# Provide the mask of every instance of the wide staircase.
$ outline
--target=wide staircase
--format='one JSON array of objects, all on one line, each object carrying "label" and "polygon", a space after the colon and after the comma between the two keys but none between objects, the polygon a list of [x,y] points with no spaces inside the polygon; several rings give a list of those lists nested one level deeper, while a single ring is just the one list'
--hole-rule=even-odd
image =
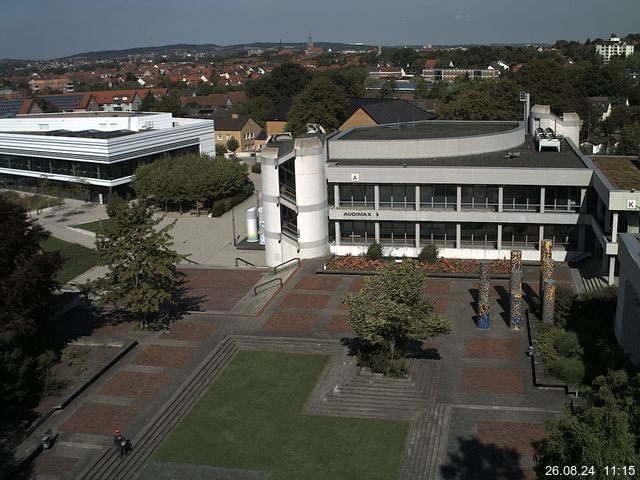
[{"label": "wide staircase", "polygon": [[586,292],[592,292],[601,290],[609,285],[606,278],[602,273],[601,259],[590,257],[579,262],[576,266],[579,272],[584,290]]}]

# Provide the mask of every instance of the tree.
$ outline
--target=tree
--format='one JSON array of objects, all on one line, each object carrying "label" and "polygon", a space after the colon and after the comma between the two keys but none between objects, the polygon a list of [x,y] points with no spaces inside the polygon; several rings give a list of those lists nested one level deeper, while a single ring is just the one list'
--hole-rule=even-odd
[{"label": "tree", "polygon": [[144,112],[154,112],[159,110],[159,103],[156,99],[154,94],[150,90],[142,100],[139,109]]},{"label": "tree", "polygon": [[269,97],[263,95],[246,99],[239,104],[237,106],[236,110],[239,114],[248,116],[254,120],[260,125],[264,127],[265,122],[264,120],[273,108],[274,104]]},{"label": "tree", "polygon": [[295,98],[292,106],[288,114],[288,121],[286,129],[297,135],[306,131],[306,123],[318,123],[328,130],[335,129],[340,125],[348,104],[347,96],[343,88],[338,86],[325,76],[315,78],[302,92],[299,96]]},{"label": "tree", "polygon": [[395,92],[396,86],[396,81],[392,78],[388,78],[384,83],[381,88],[379,92],[379,98],[393,98]]},{"label": "tree", "polygon": [[216,158],[220,158],[224,157],[225,153],[227,153],[227,148],[225,145],[221,144],[216,144],[215,147],[215,154]]},{"label": "tree", "polygon": [[163,218],[154,218],[151,210],[143,199],[131,204],[114,195],[108,205],[108,211],[111,221],[96,235],[96,248],[99,254],[101,265],[108,267],[108,272],[102,277],[90,283],[88,288],[96,302],[97,306],[101,308],[108,304],[121,304],[139,319],[141,326],[146,328],[157,320],[163,307],[177,304],[179,299],[178,292],[181,281],[182,273],[177,270],[177,266],[186,256],[178,254],[171,248],[173,244],[170,232],[174,225],[175,221],[164,227],[158,228]]},{"label": "tree", "polygon": [[235,154],[236,151],[239,147],[239,143],[235,137],[231,136],[227,142],[226,145],[228,150]]},{"label": "tree", "polygon": [[616,149],[618,154],[625,155],[637,155],[640,149],[640,122],[637,122],[624,126],[621,133],[621,139]]},{"label": "tree", "polygon": [[35,359],[44,349],[45,336],[43,330],[52,313],[52,293],[57,286],[54,276],[62,261],[58,253],[44,253],[40,243],[50,236],[39,224],[29,220],[23,208],[9,201],[0,194],[0,223],[2,230],[0,237],[0,406],[6,412],[15,412],[23,409],[28,398],[39,391],[39,373]]},{"label": "tree", "polygon": [[262,96],[266,97],[275,105],[283,99],[287,97],[292,97],[299,94],[307,85],[311,79],[311,73],[304,67],[296,63],[288,62],[277,66],[268,74],[256,80],[248,81],[245,86],[245,92],[248,98],[252,98]]},{"label": "tree", "polygon": [[423,291],[426,274],[412,261],[405,261],[400,264],[380,268],[375,276],[367,278],[363,288],[355,294],[347,293],[343,300],[350,314],[350,323],[365,347],[386,354],[388,360],[387,369],[398,356],[398,352],[402,352],[408,347],[410,342],[450,333],[453,327],[450,321],[433,313],[433,302],[424,296]]},{"label": "tree", "polygon": [[[566,408],[561,417],[550,420],[545,424],[546,438],[534,443],[535,451],[536,470],[543,476],[546,465],[593,465],[597,472],[602,472],[604,466],[619,465],[638,465],[638,458],[636,441],[638,430],[640,390],[637,378],[630,382],[627,373],[623,371],[614,371],[605,376],[596,377],[591,387],[586,387],[581,391],[584,404],[575,408],[575,413]],[[634,474],[615,478],[635,478]]]}]

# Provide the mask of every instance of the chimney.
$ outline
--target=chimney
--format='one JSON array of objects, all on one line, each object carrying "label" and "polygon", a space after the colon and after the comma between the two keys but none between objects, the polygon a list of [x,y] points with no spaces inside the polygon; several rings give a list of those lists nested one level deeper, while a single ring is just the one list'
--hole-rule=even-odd
[{"label": "chimney", "polygon": [[234,120],[235,119],[239,118],[239,117],[238,113],[232,113],[231,116]]}]

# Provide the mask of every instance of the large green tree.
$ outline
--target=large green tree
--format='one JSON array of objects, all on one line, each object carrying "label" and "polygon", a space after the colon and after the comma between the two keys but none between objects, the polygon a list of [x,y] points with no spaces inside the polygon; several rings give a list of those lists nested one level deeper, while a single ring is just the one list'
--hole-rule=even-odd
[{"label": "large green tree", "polygon": [[345,90],[326,77],[322,76],[314,79],[294,101],[288,115],[287,129],[297,135],[306,131],[306,123],[318,123],[328,130],[336,129],[343,119],[348,102]]},{"label": "large green tree", "polygon": [[14,412],[23,409],[28,398],[38,391],[40,384],[36,358],[46,347],[43,331],[52,314],[52,293],[56,287],[55,274],[61,263],[61,259],[57,253],[44,253],[40,243],[50,236],[40,225],[28,219],[24,209],[0,195],[0,407],[6,412]]},{"label": "large green tree", "polygon": [[157,321],[163,307],[174,305],[179,302],[179,290],[182,275],[176,267],[185,257],[172,250],[173,241],[170,232],[176,221],[160,228],[161,218],[154,218],[153,213],[144,200],[131,203],[114,196],[108,205],[108,214],[112,220],[96,236],[96,248],[99,254],[101,264],[107,267],[107,273],[102,277],[88,284],[88,288],[97,305],[101,307],[110,304],[122,305],[128,311],[136,316],[143,327],[147,327]]},{"label": "large green tree", "polygon": [[410,342],[450,333],[452,329],[452,322],[441,316],[433,313],[433,302],[424,296],[424,286],[427,274],[412,261],[405,261],[399,264],[380,268],[375,275],[367,278],[362,289],[355,293],[347,293],[343,300],[350,314],[350,323],[357,335],[365,345],[388,354],[388,358],[392,361],[407,347]]},{"label": "large green tree", "polygon": [[592,465],[599,474],[599,478],[636,478],[636,475],[604,477],[603,468],[607,466],[637,466],[639,462],[637,438],[640,433],[640,383],[637,378],[630,379],[625,371],[619,370],[597,377],[589,387],[581,389],[582,403],[572,410],[567,408],[560,417],[548,421],[545,425],[546,438],[534,443],[536,452],[535,456],[536,466],[540,476],[544,476],[545,465]]}]

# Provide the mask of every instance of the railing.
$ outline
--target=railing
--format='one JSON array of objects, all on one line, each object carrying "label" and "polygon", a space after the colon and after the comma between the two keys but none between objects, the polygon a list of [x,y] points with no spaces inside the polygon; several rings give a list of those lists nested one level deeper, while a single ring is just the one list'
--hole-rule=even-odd
[{"label": "railing", "polygon": [[462,202],[460,207],[464,210],[477,210],[498,211],[498,203],[486,201],[477,201],[473,200],[470,202]]},{"label": "railing", "polygon": [[183,259],[190,263],[198,265],[200,265],[199,262],[194,261],[189,259],[190,258],[185,258]]},{"label": "railing", "polygon": [[237,267],[239,266],[239,262],[241,262],[246,265],[251,266],[256,266],[256,265],[239,257],[236,257],[235,260],[235,266]]},{"label": "railing", "polygon": [[392,235],[388,237],[382,236],[380,238],[380,243],[387,245],[394,245],[415,246],[415,236],[411,237],[407,235],[400,234],[396,235],[392,234]]},{"label": "railing", "polygon": [[280,264],[274,267],[274,273],[278,273],[279,269],[281,271],[285,270],[289,268],[293,268],[294,264],[296,265],[296,266],[300,264],[300,258],[296,257]]},{"label": "railing", "polygon": [[290,185],[280,183],[280,192],[281,196],[294,201],[296,200],[296,192],[295,187]]},{"label": "railing", "polygon": [[282,287],[283,283],[281,278],[274,278],[262,284],[258,285],[254,288],[254,295],[257,295],[272,288],[278,288]]},{"label": "railing", "polygon": [[516,203],[514,200],[503,202],[503,211],[539,211],[540,205],[539,203],[528,203],[530,202],[522,203]]},{"label": "railing", "polygon": [[421,200],[420,203],[420,209],[425,209],[448,210],[452,210],[456,208],[457,204],[457,200],[453,201],[450,201],[446,198],[445,201],[436,201],[432,198],[433,199]]}]

